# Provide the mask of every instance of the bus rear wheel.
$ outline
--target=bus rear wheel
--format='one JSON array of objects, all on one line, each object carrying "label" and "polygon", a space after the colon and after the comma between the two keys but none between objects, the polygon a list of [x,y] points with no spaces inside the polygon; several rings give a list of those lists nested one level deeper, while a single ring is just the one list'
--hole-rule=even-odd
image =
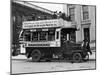
[{"label": "bus rear wheel", "polygon": [[37,49],[33,51],[32,54],[32,60],[33,62],[37,62],[40,61],[41,57],[41,53],[39,49],[38,51]]}]

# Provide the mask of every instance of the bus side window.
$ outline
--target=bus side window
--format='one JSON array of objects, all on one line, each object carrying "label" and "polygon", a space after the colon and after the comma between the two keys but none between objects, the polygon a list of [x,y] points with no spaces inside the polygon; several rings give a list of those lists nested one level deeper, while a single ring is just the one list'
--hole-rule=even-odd
[{"label": "bus side window", "polygon": [[55,32],[53,31],[49,31],[48,34],[48,41],[54,41],[55,39]]},{"label": "bus side window", "polygon": [[38,32],[33,32],[32,35],[32,41],[38,41]]},{"label": "bus side window", "polygon": [[26,33],[25,36],[25,41],[30,41],[31,37],[30,33]]},{"label": "bus side window", "polygon": [[58,33],[56,35],[56,39],[59,39],[59,31],[55,32]]}]

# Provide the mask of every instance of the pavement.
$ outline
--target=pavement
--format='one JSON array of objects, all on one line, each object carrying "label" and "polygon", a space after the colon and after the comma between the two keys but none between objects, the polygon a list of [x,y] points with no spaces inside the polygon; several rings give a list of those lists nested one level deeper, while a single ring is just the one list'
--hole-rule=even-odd
[{"label": "pavement", "polygon": [[94,42],[89,44],[91,45],[90,46],[91,50],[96,50],[96,43]]},{"label": "pavement", "polygon": [[95,51],[91,52],[94,54],[90,55],[89,61],[80,63],[70,63],[69,59],[68,61],[66,60],[61,61],[61,62],[57,60],[52,61],[54,60],[51,61],[53,62],[31,62],[31,58],[29,59],[27,59],[25,55],[12,56],[12,74],[15,74],[16,75],[20,73],[20,74],[23,73],[32,73],[47,72],[61,71],[65,71],[69,70],[67,71],[78,70],[87,70],[92,69],[90,70],[95,69],[96,69],[96,65],[95,58],[96,60],[95,55]]},{"label": "pavement", "polygon": [[[12,59],[26,59],[28,58],[24,55],[19,55],[17,56],[12,56],[11,60]],[[92,54],[91,56],[89,53],[89,59],[96,59],[96,53],[93,49]]]}]

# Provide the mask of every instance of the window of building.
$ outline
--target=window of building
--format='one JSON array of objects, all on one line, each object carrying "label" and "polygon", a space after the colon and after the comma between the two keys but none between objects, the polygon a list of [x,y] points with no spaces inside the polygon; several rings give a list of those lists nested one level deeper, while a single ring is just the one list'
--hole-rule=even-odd
[{"label": "window of building", "polygon": [[75,8],[69,8],[69,13],[71,21],[75,21]]},{"label": "window of building", "polygon": [[89,19],[89,17],[88,6],[84,5],[82,6],[83,14],[83,20]]},{"label": "window of building", "polygon": [[90,40],[90,31],[89,33],[90,29],[88,28],[84,28],[84,39],[88,40],[89,42]]}]

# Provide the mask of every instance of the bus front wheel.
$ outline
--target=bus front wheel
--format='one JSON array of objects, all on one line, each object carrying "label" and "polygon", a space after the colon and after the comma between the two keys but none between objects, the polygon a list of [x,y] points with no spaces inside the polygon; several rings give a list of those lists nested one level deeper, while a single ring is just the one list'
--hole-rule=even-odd
[{"label": "bus front wheel", "polygon": [[72,55],[73,62],[77,62],[78,63],[82,61],[82,58],[81,53],[73,53],[73,57]]}]

